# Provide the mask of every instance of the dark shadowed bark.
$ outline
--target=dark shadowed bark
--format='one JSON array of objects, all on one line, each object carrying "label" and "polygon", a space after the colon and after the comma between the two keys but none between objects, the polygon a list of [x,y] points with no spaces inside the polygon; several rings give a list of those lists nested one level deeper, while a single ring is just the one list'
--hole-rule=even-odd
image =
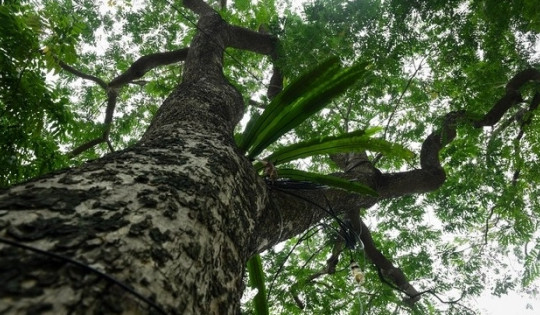
[{"label": "dark shadowed bark", "polygon": [[[344,172],[336,175],[367,184],[380,193],[378,198],[362,196],[331,189],[292,190],[266,183],[256,173],[251,164],[234,145],[233,129],[243,115],[244,107],[241,95],[224,77],[222,71],[223,51],[226,46],[249,50],[275,58],[275,40],[269,35],[230,26],[201,1],[184,1],[184,5],[200,15],[199,30],[189,48],[160,56],[168,58],[167,63],[185,60],[183,80],[162,105],[142,139],[135,145],[73,169],[63,170],[0,192],[0,237],[58,255],[53,257],[3,242],[0,247],[0,313],[21,314],[48,311],[54,314],[71,313],[112,313],[231,314],[239,312],[245,263],[250,256],[302,232],[329,214],[318,205],[331,204],[336,215],[347,214],[351,229],[360,236],[366,247],[366,253],[383,276],[415,301],[417,294],[401,271],[375,247],[369,231],[358,215],[358,209],[369,207],[381,199],[436,190],[445,181],[445,174],[438,157],[439,151],[454,138],[457,122],[474,123],[478,128],[490,124],[521,98],[514,95],[525,81],[538,79],[538,72],[531,71],[527,80],[515,81],[504,98],[480,121],[467,121],[465,113],[449,113],[443,126],[423,142],[420,169],[407,172],[383,174],[361,156],[352,154],[333,157]],[[123,75],[105,85],[110,90],[141,76],[158,62],[149,57],[140,59]],[[60,255],[79,262],[112,277],[107,277],[62,258]],[[273,86],[281,86],[279,71]]]}]

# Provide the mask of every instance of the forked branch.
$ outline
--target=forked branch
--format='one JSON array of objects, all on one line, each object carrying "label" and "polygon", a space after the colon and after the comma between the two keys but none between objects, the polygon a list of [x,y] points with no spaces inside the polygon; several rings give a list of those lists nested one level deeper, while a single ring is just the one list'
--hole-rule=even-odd
[{"label": "forked branch", "polygon": [[[523,101],[520,89],[527,83],[531,81],[540,81],[540,71],[534,68],[530,68],[522,71],[515,75],[509,82],[506,87],[506,94],[500,98],[484,116],[475,120],[472,115],[464,111],[457,111],[451,112],[445,115],[441,128],[430,134],[423,142],[421,152],[420,159],[421,169],[403,172],[384,174],[379,177],[377,190],[381,197],[388,198],[417,193],[422,193],[432,191],[438,188],[444,183],[446,176],[439,159],[440,150],[455,139],[457,125],[461,123],[468,123],[477,128],[481,128],[485,126],[492,126],[499,122],[503,116],[510,108]],[[530,112],[538,106],[538,101],[534,97],[528,112]]]},{"label": "forked branch", "polygon": [[166,52],[162,52],[146,55],[141,57],[132,64],[126,71],[107,83],[104,80],[76,69],[73,67],[56,58],[55,59],[61,68],[74,75],[81,78],[93,81],[106,91],[107,95],[107,107],[105,113],[104,124],[104,128],[100,136],[87,142],[72,150],[67,156],[74,157],[91,148],[101,143],[107,143],[111,151],[114,151],[109,139],[110,130],[120,89],[124,86],[130,83],[140,84],[136,80],[142,77],[149,71],[160,66],[172,64],[186,59],[189,48],[183,48],[177,50]]}]

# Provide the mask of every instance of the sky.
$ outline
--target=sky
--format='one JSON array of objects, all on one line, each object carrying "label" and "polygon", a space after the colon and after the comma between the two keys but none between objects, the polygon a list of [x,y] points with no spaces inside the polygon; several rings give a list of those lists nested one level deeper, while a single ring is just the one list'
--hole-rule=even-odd
[{"label": "sky", "polygon": [[479,308],[484,308],[486,315],[535,315],[540,314],[540,299],[523,298],[514,292],[500,298],[485,293],[483,296],[477,299]]}]

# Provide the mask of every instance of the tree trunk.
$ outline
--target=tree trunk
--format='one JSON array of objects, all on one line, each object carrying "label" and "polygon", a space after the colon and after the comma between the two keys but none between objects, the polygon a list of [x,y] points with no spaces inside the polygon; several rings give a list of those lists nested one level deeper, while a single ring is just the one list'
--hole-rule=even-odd
[{"label": "tree trunk", "polygon": [[201,19],[199,26],[202,31],[194,40],[187,58],[183,82],[164,103],[141,141],[131,148],[108,155],[78,168],[60,171],[40,179],[13,187],[0,193],[0,233],[4,238],[73,259],[104,273],[125,284],[141,297],[96,273],[63,259],[5,244],[0,248],[0,313],[37,313],[45,311],[55,314],[72,313],[144,313],[148,311],[184,314],[223,314],[238,313],[243,286],[244,265],[256,247],[252,237],[260,214],[269,202],[265,184],[256,174],[251,165],[235,147],[232,133],[243,112],[242,96],[224,79],[221,71],[222,53],[228,35],[219,16],[212,14]]}]

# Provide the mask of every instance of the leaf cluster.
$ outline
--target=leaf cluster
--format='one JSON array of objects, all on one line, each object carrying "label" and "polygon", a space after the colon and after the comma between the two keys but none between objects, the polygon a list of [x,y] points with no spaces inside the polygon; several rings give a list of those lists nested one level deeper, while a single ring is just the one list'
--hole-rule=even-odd
[{"label": "leaf cluster", "polygon": [[0,187],[5,187],[19,181],[46,173],[65,165],[66,161],[62,157],[56,139],[64,136],[68,133],[73,117],[68,107],[68,101],[59,91],[50,87],[46,82],[45,76],[42,70],[45,66],[46,60],[40,49],[39,35],[42,30],[40,16],[28,6],[13,3],[0,6],[0,73],[0,153]]}]

